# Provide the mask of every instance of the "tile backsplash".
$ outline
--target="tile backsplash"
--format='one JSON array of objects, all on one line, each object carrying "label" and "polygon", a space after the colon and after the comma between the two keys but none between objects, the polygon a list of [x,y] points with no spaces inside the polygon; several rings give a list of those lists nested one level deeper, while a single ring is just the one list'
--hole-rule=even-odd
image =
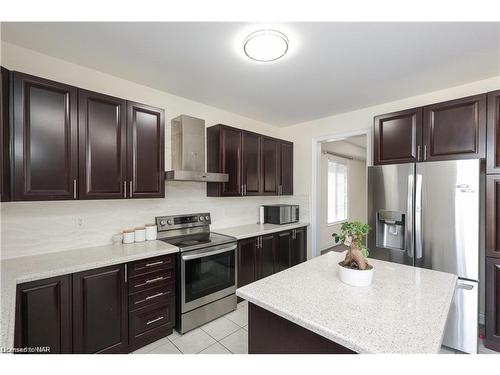
[{"label": "tile backsplash", "polygon": [[309,221],[309,196],[257,197],[242,197],[216,198],[206,197],[206,187],[204,183],[194,182],[168,182],[166,186],[166,197],[162,199],[142,199],[83,201],[19,202],[8,202],[1,205],[1,259],[103,245],[111,243],[113,235],[119,233],[124,229],[154,222],[155,216],[201,212],[210,212],[212,216],[212,229],[255,223],[258,219],[258,207],[262,204],[287,203],[300,204],[300,221]]}]

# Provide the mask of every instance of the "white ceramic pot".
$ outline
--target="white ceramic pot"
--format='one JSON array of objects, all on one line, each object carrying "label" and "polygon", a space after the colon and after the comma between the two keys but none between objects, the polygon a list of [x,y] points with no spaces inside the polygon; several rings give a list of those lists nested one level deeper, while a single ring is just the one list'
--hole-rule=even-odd
[{"label": "white ceramic pot", "polygon": [[341,281],[349,285],[354,286],[368,286],[372,283],[374,268],[367,270],[359,270],[347,268],[342,266],[338,263],[338,274]]}]

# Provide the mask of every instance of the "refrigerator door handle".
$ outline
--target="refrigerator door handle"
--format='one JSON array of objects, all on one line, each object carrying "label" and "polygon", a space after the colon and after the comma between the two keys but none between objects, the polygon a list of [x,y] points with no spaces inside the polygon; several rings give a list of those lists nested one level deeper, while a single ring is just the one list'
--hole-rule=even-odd
[{"label": "refrigerator door handle", "polygon": [[414,181],[414,174],[408,174],[408,182],[407,205],[407,217],[406,224],[405,243],[405,247],[408,257],[412,258],[414,257],[413,234],[413,209],[414,205],[413,203]]},{"label": "refrigerator door handle", "polygon": [[416,178],[415,201],[415,245],[416,259],[422,259],[422,174],[416,174]]}]

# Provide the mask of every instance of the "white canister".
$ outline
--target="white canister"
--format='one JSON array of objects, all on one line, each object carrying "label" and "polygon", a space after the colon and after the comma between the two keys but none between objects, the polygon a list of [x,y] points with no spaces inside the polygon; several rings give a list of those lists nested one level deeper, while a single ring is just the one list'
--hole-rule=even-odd
[{"label": "white canister", "polygon": [[146,238],[146,231],[145,227],[136,227],[135,230],[135,242],[144,242]]},{"label": "white canister", "polygon": [[133,243],[135,240],[135,233],[134,229],[128,229],[123,231],[123,243],[126,244]]},{"label": "white canister", "polygon": [[156,240],[157,238],[157,225],[155,224],[146,224],[145,229],[145,233],[146,239],[147,241]]}]

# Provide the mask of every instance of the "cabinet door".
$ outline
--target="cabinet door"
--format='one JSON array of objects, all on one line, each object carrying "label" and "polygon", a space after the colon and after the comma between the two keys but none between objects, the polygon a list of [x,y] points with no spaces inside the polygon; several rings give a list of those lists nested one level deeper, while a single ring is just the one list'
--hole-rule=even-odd
[{"label": "cabinet door", "polygon": [[244,190],[244,195],[259,195],[261,191],[261,136],[257,134],[243,131],[242,134],[242,182]]},{"label": "cabinet door", "polygon": [[407,110],[395,112],[374,117],[374,165],[416,162],[420,160],[420,156],[422,137],[422,108],[416,108]]},{"label": "cabinet door", "polygon": [[475,158],[485,158],[486,104],[486,95],[484,94],[436,104],[424,107],[423,118],[423,140],[424,147],[423,156],[425,161],[449,160]]},{"label": "cabinet door", "polygon": [[291,261],[291,253],[293,244],[292,231],[285,231],[277,233],[277,248],[276,252],[275,261],[274,271],[279,272],[290,267]]},{"label": "cabinet door", "polygon": [[487,173],[500,173],[500,90],[498,91],[487,93],[487,106],[488,110],[487,117]]},{"label": "cabinet door", "polygon": [[245,239],[238,241],[237,256],[237,286],[241,287],[255,281],[256,273],[255,267],[256,261],[256,255],[257,237]]},{"label": "cabinet door", "polygon": [[79,90],[79,170],[80,174],[79,185],[79,195],[80,199],[124,198],[126,194],[126,134],[125,111],[125,100],[84,90]]},{"label": "cabinet door", "polygon": [[128,160],[128,181],[129,185],[128,196],[132,198],[157,198],[165,196],[164,159],[164,110],[132,102],[127,102],[127,122],[128,136],[127,140]]},{"label": "cabinet door", "polygon": [[299,228],[294,230],[293,248],[291,254],[291,266],[293,266],[306,261],[307,257],[307,227]]},{"label": "cabinet door", "polygon": [[280,179],[279,186],[280,184],[279,193],[281,195],[293,195],[293,143],[287,142],[280,142]]},{"label": "cabinet door", "polygon": [[221,196],[237,196],[242,195],[241,188],[241,145],[242,131],[240,130],[226,127],[221,127],[221,143],[220,147],[221,157],[220,159],[221,163],[221,173],[226,173],[230,176],[228,182],[222,183]]},{"label": "cabinet door", "polygon": [[488,258],[487,257],[486,264],[486,337],[485,346],[494,350],[500,351],[500,259]]},{"label": "cabinet door", "polygon": [[488,175],[486,182],[486,256],[500,258],[500,175]]},{"label": "cabinet door", "polygon": [[17,285],[16,302],[15,347],[19,348],[30,347],[48,347],[50,353],[72,353],[71,308],[71,300],[70,275],[66,275]]},{"label": "cabinet door", "polygon": [[14,127],[13,131],[14,177],[14,200],[52,200],[75,199],[77,195],[76,187],[77,171],[77,138],[77,89],[71,86],[16,72],[13,76],[13,117]]},{"label": "cabinet door", "polygon": [[121,264],[82,272],[73,274],[73,348],[75,353],[127,353],[128,337],[128,316],[127,293],[125,278],[125,265]]},{"label": "cabinet door", "polygon": [[261,190],[263,195],[278,195],[279,176],[280,144],[277,139],[262,136],[262,166],[261,181],[262,185]]},{"label": "cabinet door", "polygon": [[0,67],[0,143],[1,147],[0,158],[0,201],[10,201],[10,145],[9,112],[9,71],[3,67]]},{"label": "cabinet door", "polygon": [[275,257],[277,238],[275,234],[270,234],[261,236],[261,247],[257,248],[256,253],[256,280],[272,275],[275,271],[274,270]]}]

